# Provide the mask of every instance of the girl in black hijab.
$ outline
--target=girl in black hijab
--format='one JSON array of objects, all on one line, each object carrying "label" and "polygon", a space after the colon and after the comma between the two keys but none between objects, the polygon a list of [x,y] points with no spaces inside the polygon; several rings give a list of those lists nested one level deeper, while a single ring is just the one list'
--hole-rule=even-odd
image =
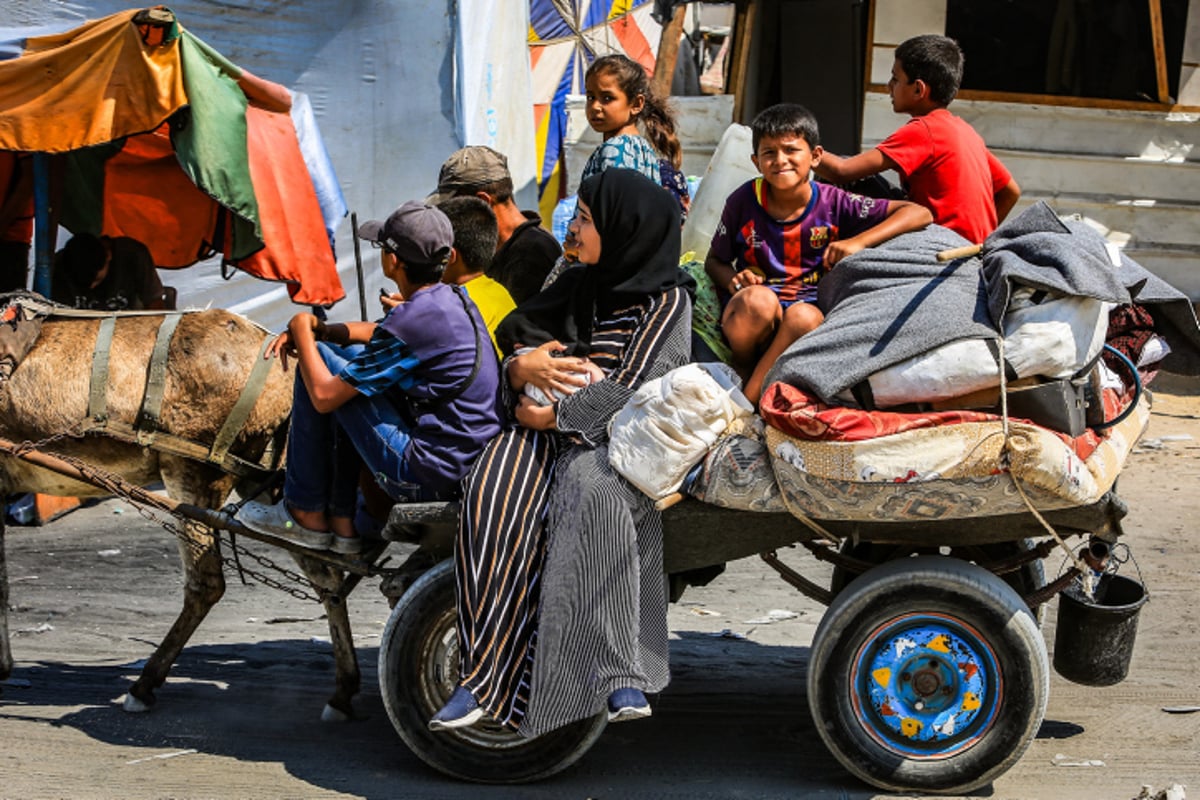
[{"label": "girl in black hijab", "polygon": [[[486,717],[530,737],[606,710],[613,722],[650,715],[645,693],[659,692],[667,683],[666,585],[662,569],[662,525],[651,501],[610,469],[607,448],[607,425],[640,385],[690,360],[690,278],[678,269],[680,242],[677,204],[668,192],[632,170],[610,169],[585,181],[579,189],[579,212],[571,228],[580,241],[582,266],[566,271],[553,285],[521,305],[496,330],[497,339],[506,353],[533,347],[505,360],[504,393],[518,423],[491,442],[466,479],[456,551],[460,684],[429,725],[434,731],[468,726]],[[562,398],[544,407],[520,394],[527,383]],[[586,385],[577,376],[586,358],[600,367],[606,377]]]}]

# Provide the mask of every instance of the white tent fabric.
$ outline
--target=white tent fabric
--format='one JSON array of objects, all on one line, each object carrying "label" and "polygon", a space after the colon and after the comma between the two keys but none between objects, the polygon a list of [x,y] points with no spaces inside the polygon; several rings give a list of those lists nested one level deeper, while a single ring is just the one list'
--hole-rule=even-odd
[{"label": "white tent fabric", "polygon": [[[175,0],[168,5],[184,26],[243,68],[307,95],[346,201],[361,221],[386,215],[404,200],[423,198],[435,188],[439,164],[461,144],[488,144],[510,155],[510,167],[524,203],[535,204],[532,115],[525,38],[529,22],[525,0],[298,0],[287,3],[269,0]],[[224,281],[215,262],[162,273],[165,282],[177,288],[181,305],[230,307],[277,331],[298,308],[287,299],[286,289],[239,272]],[[79,0],[69,3],[48,3],[43,0],[5,0],[0,6],[0,29],[43,27],[60,30],[129,8],[129,0]],[[334,321],[359,318],[351,225],[341,223],[336,235],[339,271],[348,296],[329,313]],[[374,296],[384,283],[373,249],[363,250],[368,314],[377,317],[382,311]]]}]

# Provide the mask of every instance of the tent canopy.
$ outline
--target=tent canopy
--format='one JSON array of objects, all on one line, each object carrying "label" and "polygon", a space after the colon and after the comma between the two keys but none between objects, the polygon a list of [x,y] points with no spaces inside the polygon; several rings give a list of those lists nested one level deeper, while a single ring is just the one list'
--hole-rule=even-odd
[{"label": "tent canopy", "polygon": [[565,192],[566,181],[562,175],[563,151],[567,133],[566,99],[568,94],[583,94],[586,69],[596,57],[618,53],[627,55],[653,74],[662,28],[653,18],[654,4],[651,0],[530,0],[531,23],[529,37],[538,161],[539,208],[543,219],[549,220],[558,201]]},{"label": "tent canopy", "polygon": [[182,27],[168,10],[126,10],[61,33],[26,38],[23,55],[0,65],[0,238],[29,240],[27,219],[32,200],[28,153],[51,153],[52,196],[56,219],[70,231],[133,237],[146,243],[160,268],[184,267],[218,252],[225,261],[261,278],[286,282],[293,302],[326,306],[344,297],[331,246],[334,228],[347,211],[306,98],[239,68]]}]

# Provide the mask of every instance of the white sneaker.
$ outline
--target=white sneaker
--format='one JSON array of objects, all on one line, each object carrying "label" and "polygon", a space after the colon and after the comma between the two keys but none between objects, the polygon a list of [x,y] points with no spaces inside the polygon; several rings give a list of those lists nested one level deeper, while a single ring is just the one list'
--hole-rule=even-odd
[{"label": "white sneaker", "polygon": [[273,536],[308,549],[317,550],[329,550],[333,533],[311,530],[296,522],[286,507],[286,502],[282,500],[274,505],[267,505],[253,500],[241,508],[236,518],[248,528],[257,532]]}]

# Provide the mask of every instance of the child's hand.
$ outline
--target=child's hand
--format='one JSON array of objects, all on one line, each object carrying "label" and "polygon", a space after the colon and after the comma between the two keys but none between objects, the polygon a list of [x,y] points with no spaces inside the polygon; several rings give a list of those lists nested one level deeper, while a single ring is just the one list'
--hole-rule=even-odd
[{"label": "child's hand", "polygon": [[404,302],[404,296],[398,292],[387,294],[381,292],[380,297],[381,304],[385,312],[388,312]]},{"label": "child's hand", "polygon": [[522,396],[515,410],[517,420],[522,426],[532,430],[551,430],[556,428],[556,411],[553,405],[546,406],[540,405],[527,396]]},{"label": "child's hand", "polygon": [[749,286],[763,284],[765,281],[763,276],[752,270],[747,269],[735,274],[727,287],[728,293],[732,295]]},{"label": "child's hand", "polygon": [[857,241],[855,237],[850,239],[832,241],[826,248],[823,257],[823,263],[825,267],[830,268],[834,266],[843,259],[860,251],[865,248],[865,245]]}]

